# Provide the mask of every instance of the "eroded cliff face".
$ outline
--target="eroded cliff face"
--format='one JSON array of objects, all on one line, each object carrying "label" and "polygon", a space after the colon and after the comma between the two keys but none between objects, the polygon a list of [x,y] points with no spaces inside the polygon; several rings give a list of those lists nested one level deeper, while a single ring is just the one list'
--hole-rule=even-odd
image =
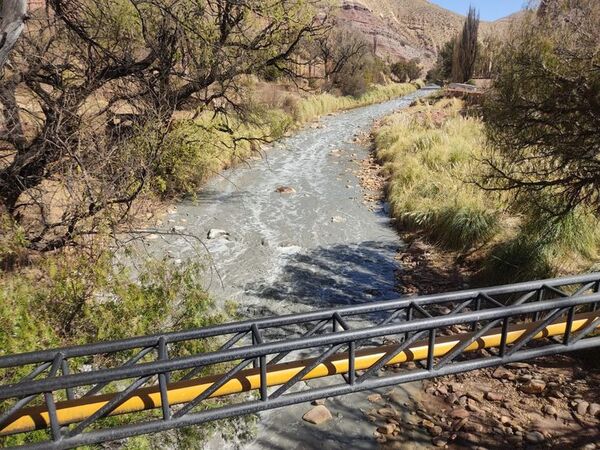
[{"label": "eroded cliff face", "polygon": [[[436,60],[438,49],[446,42],[458,34],[464,23],[464,16],[459,15],[424,0],[340,0],[340,23],[357,30],[366,36],[376,53],[385,59],[396,60],[401,57],[408,59],[419,58],[426,69],[430,68]],[[481,30],[483,37],[488,33],[501,33],[509,24],[511,20],[503,19],[496,22],[482,22]]]}]

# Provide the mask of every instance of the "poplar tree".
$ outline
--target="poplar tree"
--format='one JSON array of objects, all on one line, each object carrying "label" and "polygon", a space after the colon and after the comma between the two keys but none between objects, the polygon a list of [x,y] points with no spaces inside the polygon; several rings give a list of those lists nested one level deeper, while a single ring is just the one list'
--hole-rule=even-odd
[{"label": "poplar tree", "polygon": [[478,36],[480,20],[479,14],[475,8],[470,7],[469,12],[461,33],[457,38],[454,48],[453,58],[452,77],[453,81],[463,83],[472,78],[475,68],[478,51]]}]

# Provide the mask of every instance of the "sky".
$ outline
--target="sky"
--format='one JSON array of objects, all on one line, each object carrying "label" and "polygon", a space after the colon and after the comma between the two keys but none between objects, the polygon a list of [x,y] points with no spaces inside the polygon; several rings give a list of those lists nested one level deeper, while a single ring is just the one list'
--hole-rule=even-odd
[{"label": "sky", "polygon": [[525,0],[430,0],[431,2],[439,5],[445,8],[464,15],[468,12],[469,5],[476,7],[480,12],[481,20],[492,21],[507,16],[522,9],[523,5],[525,4]]}]

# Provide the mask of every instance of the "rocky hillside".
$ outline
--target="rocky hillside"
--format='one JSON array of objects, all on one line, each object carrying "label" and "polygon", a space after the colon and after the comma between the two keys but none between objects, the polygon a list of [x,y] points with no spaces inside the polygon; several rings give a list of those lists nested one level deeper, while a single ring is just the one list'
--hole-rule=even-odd
[{"label": "rocky hillside", "polygon": [[[340,22],[357,30],[366,36],[373,44],[378,55],[392,60],[402,57],[410,59],[419,57],[426,68],[432,66],[437,56],[437,50],[446,42],[456,35],[463,25],[464,17],[424,0],[341,0]],[[494,22],[482,22],[482,33],[501,33],[510,23],[513,16]]]}]

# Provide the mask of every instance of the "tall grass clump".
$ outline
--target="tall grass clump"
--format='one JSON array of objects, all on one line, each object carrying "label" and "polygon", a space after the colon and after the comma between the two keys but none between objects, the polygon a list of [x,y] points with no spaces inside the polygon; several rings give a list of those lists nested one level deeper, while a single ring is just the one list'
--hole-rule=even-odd
[{"label": "tall grass clump", "polygon": [[376,136],[377,153],[391,179],[388,189],[388,197],[393,215],[402,227],[427,233],[428,238],[450,249],[464,251],[491,240],[499,229],[500,209],[496,200],[466,181],[471,178],[477,160],[483,154],[484,144],[481,123],[475,119],[463,118],[460,113],[461,103],[455,100],[445,100],[433,106],[423,105],[414,107],[409,113],[401,113],[389,118]]},{"label": "tall grass clump", "polygon": [[393,215],[402,229],[422,233],[430,240],[449,250],[464,252],[476,249],[476,261],[482,260],[480,275],[484,283],[507,283],[544,278],[590,270],[600,260],[600,222],[594,212],[581,206],[558,217],[547,211],[560,209],[549,194],[541,203],[552,208],[546,209],[540,206],[539,198],[526,200],[516,199],[508,193],[497,194],[481,189],[476,181],[485,176],[486,168],[482,162],[490,155],[490,148],[485,139],[482,121],[478,118],[464,115],[462,101],[445,99],[430,105],[420,104],[404,112],[389,117],[377,133],[376,140],[377,154],[390,178],[387,193]]},{"label": "tall grass clump", "polygon": [[325,93],[308,97],[298,102],[292,114],[295,122],[299,125],[318,119],[320,116],[334,112],[345,110],[377,103],[385,101],[411,93],[417,89],[414,85],[406,83],[393,83],[385,85],[372,85],[364,94],[359,97],[345,96],[336,96],[329,93]]},{"label": "tall grass clump", "polygon": [[506,241],[496,244],[491,250],[484,269],[485,278],[496,283],[514,282],[553,277],[564,274],[575,273],[591,269],[600,257],[600,225],[595,215],[585,209],[579,208],[561,217],[548,217],[544,214],[528,217],[515,235]]}]

